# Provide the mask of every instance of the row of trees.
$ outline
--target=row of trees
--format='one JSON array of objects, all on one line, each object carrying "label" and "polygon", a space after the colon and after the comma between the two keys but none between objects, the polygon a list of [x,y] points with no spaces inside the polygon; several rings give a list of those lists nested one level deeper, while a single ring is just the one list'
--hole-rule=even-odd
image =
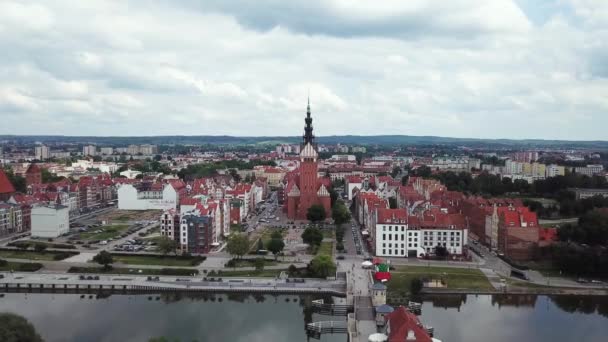
[{"label": "row of trees", "polygon": [[561,241],[568,242],[573,242],[593,246],[598,245],[603,246],[608,244],[608,210],[593,210],[579,218],[578,225],[567,224],[561,227],[558,232],[558,236]]}]

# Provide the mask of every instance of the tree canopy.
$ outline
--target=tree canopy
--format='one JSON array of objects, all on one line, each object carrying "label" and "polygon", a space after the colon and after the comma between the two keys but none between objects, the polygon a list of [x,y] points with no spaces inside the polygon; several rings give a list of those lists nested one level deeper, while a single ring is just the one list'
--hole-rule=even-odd
[{"label": "tree canopy", "polygon": [[332,209],[332,217],[334,221],[335,224],[340,225],[345,223],[349,221],[351,217],[350,212],[342,200],[338,200],[335,204]]},{"label": "tree canopy", "polygon": [[7,342],[42,342],[43,340],[39,334],[36,331],[33,325],[27,321],[24,317],[10,313],[0,313],[0,341]]},{"label": "tree canopy", "polygon": [[157,246],[159,251],[164,255],[168,254],[172,252],[175,253],[177,248],[177,243],[176,241],[165,236],[164,236],[159,239],[158,238]]},{"label": "tree canopy", "polygon": [[320,245],[323,239],[323,234],[320,230],[320,229],[312,227],[310,227],[305,229],[301,236],[303,240],[303,242],[307,244],[311,247]]},{"label": "tree canopy", "polygon": [[310,261],[309,268],[310,272],[316,277],[325,278],[335,273],[336,267],[331,257],[327,255],[322,254],[317,256]]},{"label": "tree canopy", "polygon": [[104,269],[109,269],[110,267],[109,265],[113,263],[113,258],[111,254],[109,252],[105,251],[100,251],[98,254],[93,257],[93,261],[99,264],[104,266]]},{"label": "tree canopy", "polygon": [[327,214],[324,207],[323,206],[318,204],[315,204],[308,208],[307,215],[307,219],[313,222],[317,222],[325,220]]},{"label": "tree canopy", "polygon": [[285,245],[283,240],[282,237],[280,238],[272,238],[267,244],[267,249],[274,255],[276,260],[278,254],[284,250]]},{"label": "tree canopy", "polygon": [[249,241],[247,236],[240,234],[232,233],[228,239],[226,249],[228,253],[239,258],[246,254],[249,250]]}]

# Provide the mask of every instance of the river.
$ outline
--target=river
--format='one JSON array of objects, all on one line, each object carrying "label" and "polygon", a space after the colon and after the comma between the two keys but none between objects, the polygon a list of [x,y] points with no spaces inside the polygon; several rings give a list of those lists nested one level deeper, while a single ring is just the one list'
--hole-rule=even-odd
[{"label": "river", "polygon": [[[27,318],[47,342],[116,341],[147,341],[153,337],[166,337],[170,340],[207,342],[216,341],[248,342],[287,341],[306,341],[305,323],[314,320],[342,320],[342,317],[329,317],[312,314],[309,304],[312,296],[282,296],[204,295],[194,297],[179,295],[115,295],[105,298],[59,294],[16,294],[12,293],[0,298],[0,312],[14,312]],[[436,337],[445,342],[495,342],[532,341],[537,342],[606,341],[608,334],[608,297],[488,296],[458,295],[452,296],[424,297],[421,319],[424,324],[434,326]],[[346,342],[346,335],[324,335],[321,342]]]}]

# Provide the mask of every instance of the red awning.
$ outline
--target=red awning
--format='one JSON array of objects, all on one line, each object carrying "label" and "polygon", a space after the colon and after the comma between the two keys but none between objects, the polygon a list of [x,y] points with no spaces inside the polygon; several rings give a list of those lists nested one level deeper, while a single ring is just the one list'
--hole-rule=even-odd
[{"label": "red awning", "polygon": [[383,262],[381,258],[375,257],[374,257],[372,261],[374,265],[382,264]]},{"label": "red awning", "polygon": [[378,281],[387,281],[391,279],[391,275],[390,272],[377,272],[374,274],[374,278]]}]

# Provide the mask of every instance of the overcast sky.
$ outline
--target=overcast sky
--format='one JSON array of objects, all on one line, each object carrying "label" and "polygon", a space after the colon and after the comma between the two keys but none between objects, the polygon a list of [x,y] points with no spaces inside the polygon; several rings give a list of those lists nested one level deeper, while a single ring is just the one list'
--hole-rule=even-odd
[{"label": "overcast sky", "polygon": [[43,1],[0,0],[0,134],[131,135],[301,135],[308,93],[310,93],[316,135],[352,134],[357,135],[394,134],[487,138],[532,138],[590,140],[608,140],[608,0],[452,0],[446,1],[398,0],[183,0],[129,1],[125,0]]}]

